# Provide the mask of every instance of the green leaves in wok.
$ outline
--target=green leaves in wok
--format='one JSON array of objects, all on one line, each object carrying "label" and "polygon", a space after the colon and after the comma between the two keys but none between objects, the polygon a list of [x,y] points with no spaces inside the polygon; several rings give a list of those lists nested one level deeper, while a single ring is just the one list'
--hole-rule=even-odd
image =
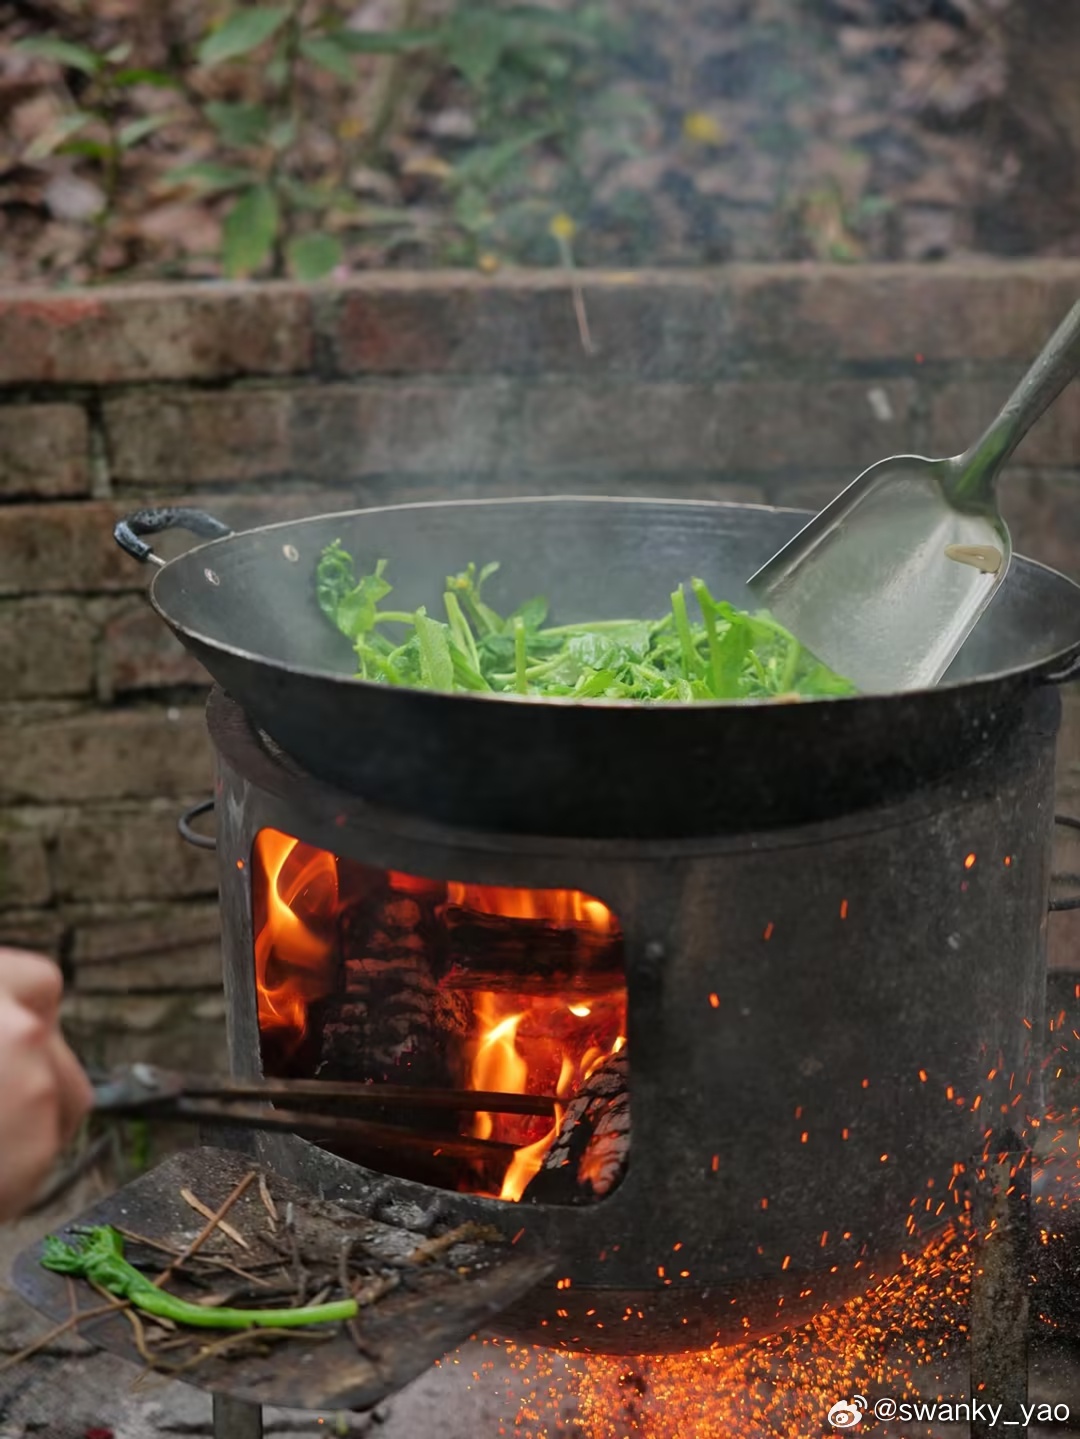
[{"label": "green leaves in wok", "polygon": [[484,588],[500,566],[471,564],[446,580],[443,598],[445,622],[420,609],[410,612],[378,608],[393,589],[383,575],[388,563],[380,558],[372,571],[357,578],[352,558],[336,540],[321,556],[316,577],[317,599],[324,613],[352,642],[358,658],[358,676],[372,681],[445,691],[470,691],[554,697],[672,702],[835,696],[855,693],[852,684],[825,667],[768,614],[751,615],[713,597],[704,581],[692,579],[689,587],[698,615],[693,617],[684,585],[672,592],[670,612],[656,620],[621,619],[548,626],[548,599],[535,596],[504,617],[484,597]]}]

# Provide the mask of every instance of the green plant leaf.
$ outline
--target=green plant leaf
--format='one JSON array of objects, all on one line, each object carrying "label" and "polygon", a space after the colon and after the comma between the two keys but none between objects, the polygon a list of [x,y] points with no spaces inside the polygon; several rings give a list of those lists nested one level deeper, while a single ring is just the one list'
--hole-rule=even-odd
[{"label": "green plant leaf", "polygon": [[255,172],[245,168],[220,165],[208,162],[199,162],[172,168],[163,176],[167,182],[173,184],[189,184],[204,194],[220,193],[249,186],[256,177]]},{"label": "green plant leaf", "polygon": [[93,51],[85,47],[73,44],[54,36],[31,37],[18,43],[15,48],[21,53],[40,58],[52,60],[66,67],[79,70],[89,75],[98,73],[102,65],[102,59]]},{"label": "green plant leaf", "polygon": [[209,102],[204,107],[204,113],[226,144],[241,147],[261,144],[265,140],[270,127],[270,115],[263,105],[238,102]]},{"label": "green plant leaf", "polygon": [[473,234],[485,229],[493,222],[493,215],[488,205],[485,193],[475,185],[465,185],[457,196],[454,205],[454,216],[458,225],[468,233]]},{"label": "green plant leaf", "polygon": [[199,64],[210,67],[246,55],[272,37],[288,19],[291,13],[291,6],[270,6],[248,8],[234,12],[215,30],[203,40],[198,51]]},{"label": "green plant leaf", "polygon": [[282,151],[290,147],[295,141],[297,137],[297,126],[295,121],[291,119],[283,119],[273,125],[267,135],[267,143],[275,150]]},{"label": "green plant leaf", "polygon": [[270,187],[263,182],[243,192],[225,219],[223,241],[223,261],[226,272],[232,278],[243,277],[258,269],[269,257],[278,229],[280,217],[277,199]]},{"label": "green plant leaf", "polygon": [[510,8],[505,14],[505,21],[517,28],[517,39],[530,34],[534,44],[537,37],[555,37],[567,43],[593,49],[598,41],[596,25],[587,18],[572,12],[549,10],[539,6],[520,5]]},{"label": "green plant leaf", "polygon": [[363,31],[343,28],[333,32],[334,41],[344,49],[354,54],[394,54],[426,49],[438,46],[443,38],[440,30],[374,31]]},{"label": "green plant leaf", "polygon": [[448,627],[432,619],[421,609],[416,612],[415,619],[416,634],[420,644],[422,677],[428,688],[444,691],[453,690],[454,672],[448,637]]},{"label": "green plant leaf", "polygon": [[327,276],[342,260],[342,247],[340,241],[334,236],[318,233],[298,237],[290,242],[287,253],[291,270],[300,281],[313,281]]},{"label": "green plant leaf", "polygon": [[454,12],[446,27],[445,36],[445,47],[447,58],[472,86],[482,87],[495,72],[504,50],[513,36],[505,18],[493,12],[464,8]]},{"label": "green plant leaf", "polygon": [[112,154],[112,147],[108,142],[87,138],[76,137],[57,147],[57,153],[77,155],[92,158],[98,160],[107,160]]},{"label": "green plant leaf", "polygon": [[315,65],[331,73],[346,82],[352,83],[356,77],[353,54],[347,47],[342,46],[334,36],[313,36],[302,39],[299,47],[302,54]]},{"label": "green plant leaf", "polygon": [[94,120],[94,116],[81,110],[59,118],[38,135],[25,152],[23,158],[26,163],[32,164],[54,153],[89,123]]},{"label": "green plant leaf", "polygon": [[111,77],[110,83],[117,88],[126,88],[138,85],[143,85],[166,89],[180,89],[179,81],[173,76],[161,71],[141,68],[130,68],[119,71]]},{"label": "green plant leaf", "polygon": [[454,183],[465,186],[477,186],[485,190],[490,189],[512,168],[521,154],[552,133],[549,127],[535,129],[492,145],[480,145],[473,148],[454,169]]},{"label": "green plant leaf", "polygon": [[130,42],[122,42],[104,53],[104,60],[111,65],[121,65],[130,57],[132,49]]},{"label": "green plant leaf", "polygon": [[174,121],[177,117],[170,113],[144,117],[121,126],[117,133],[117,142],[122,150],[131,149],[146,137]]}]

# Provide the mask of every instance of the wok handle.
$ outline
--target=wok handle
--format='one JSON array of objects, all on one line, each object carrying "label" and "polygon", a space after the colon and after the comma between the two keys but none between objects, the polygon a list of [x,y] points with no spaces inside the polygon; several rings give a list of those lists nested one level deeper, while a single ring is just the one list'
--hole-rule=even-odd
[{"label": "wok handle", "polygon": [[139,536],[157,534],[173,528],[183,528],[202,538],[213,539],[233,534],[231,527],[203,511],[194,508],[169,506],[143,509],[133,512],[117,522],[114,528],[114,538],[121,548],[139,562],[162,566],[166,563]]}]

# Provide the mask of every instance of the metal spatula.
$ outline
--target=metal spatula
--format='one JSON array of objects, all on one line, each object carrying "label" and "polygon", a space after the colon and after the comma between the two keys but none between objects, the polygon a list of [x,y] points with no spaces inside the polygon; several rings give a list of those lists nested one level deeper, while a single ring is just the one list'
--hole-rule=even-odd
[{"label": "metal spatula", "polygon": [[961,457],[933,460],[906,455],[883,460],[864,472],[747,582],[753,597],[819,658],[867,693],[930,687],[941,678],[1007,573],[1012,541],[996,504],[995,485],[999,471],[1022,439],[1080,368],[1080,303],[1076,304],[982,438]]}]

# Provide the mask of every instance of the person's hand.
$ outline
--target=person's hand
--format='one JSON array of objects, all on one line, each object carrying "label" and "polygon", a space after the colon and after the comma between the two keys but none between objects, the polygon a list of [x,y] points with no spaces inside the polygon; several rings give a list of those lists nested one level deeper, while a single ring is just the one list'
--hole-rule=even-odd
[{"label": "person's hand", "polygon": [[60,1033],[58,1018],[63,985],[59,969],[44,956],[0,947],[0,1220],[12,1219],[30,1204],[60,1149],[73,1138],[93,1099],[88,1079]]}]

